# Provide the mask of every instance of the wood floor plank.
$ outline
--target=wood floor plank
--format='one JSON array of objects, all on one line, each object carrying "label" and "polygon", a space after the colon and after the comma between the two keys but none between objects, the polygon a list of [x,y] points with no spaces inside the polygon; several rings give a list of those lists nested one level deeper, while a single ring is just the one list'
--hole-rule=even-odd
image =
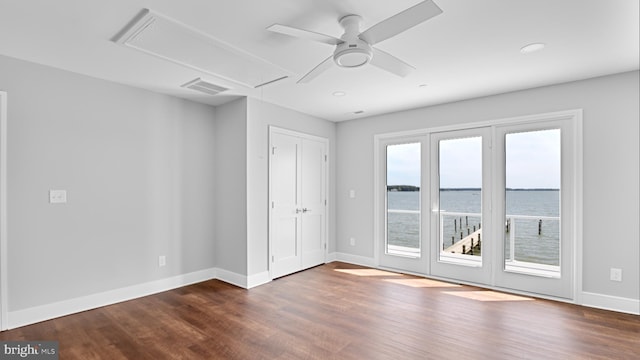
[{"label": "wood floor plank", "polygon": [[498,293],[473,287],[441,282],[335,262],[282,278],[248,291],[216,280],[205,282],[0,333],[0,340],[59,340],[61,359],[492,359],[640,359],[640,316],[583,307],[550,301]]}]

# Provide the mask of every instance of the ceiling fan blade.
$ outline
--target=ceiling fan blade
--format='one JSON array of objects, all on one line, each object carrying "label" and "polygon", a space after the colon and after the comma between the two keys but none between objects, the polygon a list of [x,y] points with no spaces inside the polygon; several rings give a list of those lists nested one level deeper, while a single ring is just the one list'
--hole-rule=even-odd
[{"label": "ceiling fan blade", "polygon": [[274,24],[266,28],[266,29],[270,31],[295,37],[314,41],[331,45],[337,45],[343,42],[343,40],[327,35],[307,30],[301,29],[279,24]]},{"label": "ceiling fan blade", "polygon": [[329,69],[333,64],[333,54],[326,59],[305,75],[299,80],[298,79],[297,83],[307,83],[309,82],[325,71]]},{"label": "ceiling fan blade", "polygon": [[415,68],[399,59],[385,52],[375,48],[373,48],[373,55],[370,64],[392,73],[401,77],[405,77],[412,72]]},{"label": "ceiling fan blade", "polygon": [[360,38],[371,45],[378,43],[403,32],[442,13],[442,10],[431,0],[426,0],[410,8],[380,22],[360,34]]}]

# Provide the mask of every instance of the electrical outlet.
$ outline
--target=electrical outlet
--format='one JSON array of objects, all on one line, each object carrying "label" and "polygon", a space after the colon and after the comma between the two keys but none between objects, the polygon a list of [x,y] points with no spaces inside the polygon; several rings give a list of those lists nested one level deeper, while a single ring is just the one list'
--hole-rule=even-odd
[{"label": "electrical outlet", "polygon": [[611,268],[610,271],[610,280],[612,281],[616,281],[621,282],[622,280],[622,269],[616,268]]},{"label": "electrical outlet", "polygon": [[350,244],[351,246],[355,246],[355,238],[351,237],[350,240]]},{"label": "electrical outlet", "polygon": [[159,255],[158,263],[159,267],[162,267],[166,265],[166,256],[162,255],[160,257]]},{"label": "electrical outlet", "polygon": [[49,193],[49,202],[52,204],[62,204],[67,202],[67,194],[66,190],[50,190]]}]

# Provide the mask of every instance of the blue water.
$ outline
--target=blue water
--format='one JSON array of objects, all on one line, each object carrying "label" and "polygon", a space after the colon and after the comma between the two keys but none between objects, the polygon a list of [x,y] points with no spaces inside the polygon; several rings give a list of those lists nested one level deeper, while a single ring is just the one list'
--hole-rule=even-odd
[{"label": "blue water", "polygon": [[[509,239],[512,231],[515,236],[515,260],[525,261],[551,265],[559,265],[559,220],[542,220],[540,234],[538,234],[539,219],[513,219],[508,232],[505,225],[505,239]],[[440,205],[443,228],[438,230],[442,232],[443,249],[460,240],[460,231],[465,236],[482,226],[482,220],[479,215],[481,207],[481,190],[445,190],[440,192]],[[522,190],[518,191],[508,190],[506,194],[506,210],[508,215],[550,216],[559,217],[559,190]],[[420,227],[419,214],[389,213],[387,219],[389,244],[418,248],[420,243]],[[387,192],[388,208],[400,210],[420,210],[420,192]],[[505,255],[510,253],[510,241],[505,241]],[[467,213],[471,215],[448,215],[447,212]],[[483,238],[483,242],[490,240]]]}]

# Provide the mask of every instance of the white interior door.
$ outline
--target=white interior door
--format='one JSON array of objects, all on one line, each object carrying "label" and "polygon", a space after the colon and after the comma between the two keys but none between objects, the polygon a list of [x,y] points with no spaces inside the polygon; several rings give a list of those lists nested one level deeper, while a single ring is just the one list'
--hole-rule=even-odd
[{"label": "white interior door", "polygon": [[302,268],[308,268],[325,262],[326,214],[326,186],[325,182],[326,164],[326,147],[324,142],[307,139],[302,139],[301,174],[301,180],[299,186],[301,191],[302,209]]},{"label": "white interior door", "polygon": [[327,210],[327,140],[282,129],[271,128],[270,145],[270,233],[271,277],[275,278],[324,263],[326,258]]},{"label": "white interior door", "polygon": [[300,190],[297,182],[300,177],[299,154],[299,139],[279,133],[272,133],[271,140],[271,150],[270,164],[271,170],[270,192],[271,212],[270,240],[272,267],[272,277],[279,277],[299,270],[301,262],[301,217]]}]

